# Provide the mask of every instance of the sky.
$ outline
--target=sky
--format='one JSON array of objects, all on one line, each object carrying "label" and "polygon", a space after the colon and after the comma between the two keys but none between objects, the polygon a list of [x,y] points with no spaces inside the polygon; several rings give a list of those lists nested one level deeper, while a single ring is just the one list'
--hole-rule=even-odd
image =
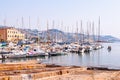
[{"label": "sky", "polygon": [[[76,31],[80,32],[81,20],[82,22],[82,26],[84,30],[85,34],[87,32],[87,28],[91,26],[86,25],[94,22],[94,26],[95,34],[99,33],[98,32],[98,21],[100,16],[100,31],[101,35],[112,35],[118,38],[120,38],[120,0],[0,0],[0,25],[15,26],[15,27],[24,28],[37,29],[42,30],[46,30],[47,28],[47,24],[49,29],[53,28],[61,30],[67,32],[76,32]],[[75,25],[78,25],[78,29],[77,31],[77,26]],[[93,32],[91,31],[90,31],[91,33]],[[54,27],[53,25],[54,22]]]}]

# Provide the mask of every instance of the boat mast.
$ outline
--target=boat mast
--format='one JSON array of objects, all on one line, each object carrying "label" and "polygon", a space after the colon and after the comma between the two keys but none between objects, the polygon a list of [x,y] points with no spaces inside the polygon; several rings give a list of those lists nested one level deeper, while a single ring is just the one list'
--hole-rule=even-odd
[{"label": "boat mast", "polygon": [[99,15],[98,27],[98,43],[100,40],[100,17]]},{"label": "boat mast", "polygon": [[95,37],[94,26],[94,22],[92,22],[92,30],[93,34],[92,32],[93,38],[93,42],[95,42]]},{"label": "boat mast", "polygon": [[54,25],[55,23],[53,19],[52,24],[53,29],[54,29]]},{"label": "boat mast", "polygon": [[76,22],[76,42],[80,43],[79,42],[78,35],[78,22]]},{"label": "boat mast", "polygon": [[81,45],[83,42],[83,31],[82,24],[83,26],[82,21],[81,19],[81,24],[80,35]]},{"label": "boat mast", "polygon": [[18,23],[18,17],[16,20],[16,26],[18,29],[19,24]]},{"label": "boat mast", "polygon": [[92,25],[90,20],[89,25],[89,29],[88,27],[89,33],[89,43],[91,41],[91,37],[92,31],[91,32],[92,28],[91,25]]},{"label": "boat mast", "polygon": [[[64,41],[66,45],[67,39],[67,38],[66,36],[64,40]],[[67,27],[65,25],[65,33],[67,33]]]},{"label": "boat mast", "polygon": [[73,41],[72,41],[73,43],[75,39],[74,38],[74,25],[72,23],[71,28],[73,30],[71,30]]},{"label": "boat mast", "polygon": [[89,22],[87,22],[87,37],[89,43]]},{"label": "boat mast", "polygon": [[[30,19],[30,15],[29,17],[29,27],[31,31],[31,29]],[[28,37],[31,38],[31,35]]]},{"label": "boat mast", "polygon": [[84,34],[83,23],[81,19],[81,26],[80,30],[81,36],[80,34],[81,38],[80,36],[81,40],[81,46],[84,42]]},{"label": "boat mast", "polygon": [[[55,29],[55,43],[57,43],[57,31]],[[58,25],[57,26],[58,28]]]},{"label": "boat mast", "polygon": [[40,42],[39,30],[40,32],[39,28],[40,29],[39,21],[39,17],[38,16],[37,21],[38,33],[38,46]]},{"label": "boat mast", "polygon": [[[52,25],[53,30],[54,28],[55,23],[53,19],[52,24]],[[52,42],[55,42],[55,35],[53,35],[52,39],[53,37]],[[53,31],[53,33],[54,33],[54,32]]]},{"label": "boat mast", "polygon": [[82,32],[83,35],[82,44],[84,43],[85,33],[83,28],[82,30],[83,34]]},{"label": "boat mast", "polygon": [[3,21],[4,26],[6,26],[6,17]]},{"label": "boat mast", "polygon": [[[63,42],[63,37],[61,32],[60,35],[61,42]],[[63,21],[61,21],[61,28],[63,28]]]},{"label": "boat mast", "polygon": [[6,35],[5,27],[6,28],[7,27],[6,24],[6,17],[3,21],[4,26],[3,31],[4,29],[3,41],[7,40],[6,39],[5,35]]},{"label": "boat mast", "polygon": [[[22,15],[21,21],[22,25],[22,28],[25,27],[24,24],[24,20]],[[27,32],[25,33],[26,35],[26,39],[28,39]],[[19,41],[19,36],[18,39]]]},{"label": "boat mast", "polygon": [[31,29],[30,19],[30,15],[29,18],[29,28]]},{"label": "boat mast", "polygon": [[49,30],[48,32],[49,28],[48,19],[47,21],[47,42],[51,41],[50,40],[50,37],[49,32]]},{"label": "boat mast", "polygon": [[24,21],[23,16],[21,20],[22,22],[22,29],[24,26]]}]

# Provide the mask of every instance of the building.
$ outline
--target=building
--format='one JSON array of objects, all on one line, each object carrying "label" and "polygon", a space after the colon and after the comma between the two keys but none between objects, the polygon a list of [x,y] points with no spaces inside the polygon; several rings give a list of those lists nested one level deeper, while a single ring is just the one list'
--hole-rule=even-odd
[{"label": "building", "polygon": [[25,39],[25,35],[18,30],[18,29],[11,27],[1,27],[0,30],[0,41],[10,41],[15,42],[13,41],[24,40]]}]

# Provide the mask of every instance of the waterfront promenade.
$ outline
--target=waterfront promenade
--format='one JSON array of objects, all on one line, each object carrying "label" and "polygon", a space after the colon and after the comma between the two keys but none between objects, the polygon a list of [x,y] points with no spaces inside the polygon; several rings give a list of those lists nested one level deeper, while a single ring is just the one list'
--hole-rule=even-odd
[{"label": "waterfront promenade", "polygon": [[88,68],[87,67],[71,66],[72,67],[68,66],[62,66],[51,64],[41,64],[40,62],[34,61],[29,61],[25,62],[13,63],[8,63],[0,64],[0,80],[120,80],[120,71],[118,70],[97,70],[99,69],[92,70],[88,70]]}]

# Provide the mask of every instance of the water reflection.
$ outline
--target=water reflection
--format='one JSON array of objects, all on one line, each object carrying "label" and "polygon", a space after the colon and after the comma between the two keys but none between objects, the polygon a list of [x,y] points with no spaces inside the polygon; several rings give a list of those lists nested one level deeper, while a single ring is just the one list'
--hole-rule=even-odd
[{"label": "water reflection", "polygon": [[90,66],[90,53],[84,53],[84,66]]},{"label": "water reflection", "polygon": [[82,59],[83,53],[79,54],[78,53],[79,61],[79,65],[80,63],[83,67],[83,57]]}]

